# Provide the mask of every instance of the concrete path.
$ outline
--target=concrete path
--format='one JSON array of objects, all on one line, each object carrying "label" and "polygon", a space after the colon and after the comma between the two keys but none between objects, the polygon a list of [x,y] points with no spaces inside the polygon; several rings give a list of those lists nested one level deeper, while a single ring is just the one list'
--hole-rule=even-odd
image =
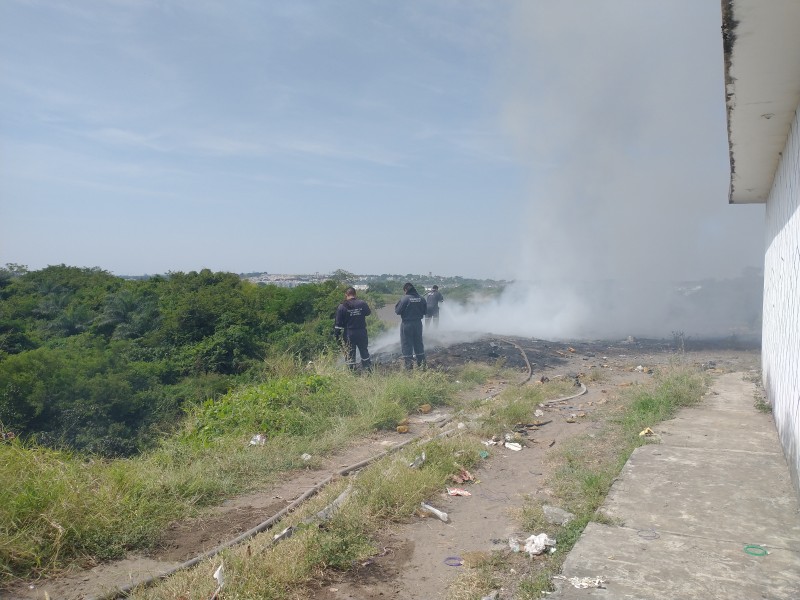
[{"label": "concrete path", "polygon": [[[791,482],[771,415],[758,412],[754,407],[755,385],[744,380],[741,372],[718,377],[708,397],[698,407],[681,410],[675,419],[653,428],[662,442],[637,448],[628,460],[601,510],[621,525],[611,526],[590,523],[564,563],[563,574],[566,578],[604,577],[604,588],[577,589],[567,581],[555,582],[562,588],[547,598],[565,600],[596,598],[619,600],[736,599],[800,600],[800,503]],[[746,545],[761,545],[768,553],[761,557],[746,553]],[[758,548],[747,548],[756,555],[764,552]]]}]

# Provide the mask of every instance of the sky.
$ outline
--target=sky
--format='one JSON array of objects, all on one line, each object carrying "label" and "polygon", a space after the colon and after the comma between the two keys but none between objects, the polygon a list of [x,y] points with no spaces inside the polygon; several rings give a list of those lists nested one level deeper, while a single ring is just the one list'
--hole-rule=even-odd
[{"label": "sky", "polygon": [[340,268],[357,274],[410,273],[533,281],[682,280],[732,277],[763,262],[763,206],[728,205],[728,165],[719,0],[403,0],[6,0],[0,4],[0,264],[96,266],[122,276],[208,269],[237,272],[328,273]]}]

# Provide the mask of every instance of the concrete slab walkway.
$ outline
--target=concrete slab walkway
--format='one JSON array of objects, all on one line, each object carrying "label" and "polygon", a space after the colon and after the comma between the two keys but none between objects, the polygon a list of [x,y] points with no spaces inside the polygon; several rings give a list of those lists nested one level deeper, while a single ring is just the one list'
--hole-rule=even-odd
[{"label": "concrete slab walkway", "polygon": [[[755,385],[745,380],[741,372],[719,376],[709,395],[698,407],[681,410],[676,418],[653,428],[662,442],[638,448],[630,457],[601,510],[620,524],[611,526],[590,523],[564,563],[563,574],[566,578],[603,577],[604,588],[577,589],[567,581],[556,582],[562,588],[547,597],[567,600],[598,598],[618,600],[735,599],[800,600],[800,503],[791,482],[771,415],[758,412],[754,407]],[[760,548],[745,548],[749,545],[761,545],[768,553],[762,556]]]}]

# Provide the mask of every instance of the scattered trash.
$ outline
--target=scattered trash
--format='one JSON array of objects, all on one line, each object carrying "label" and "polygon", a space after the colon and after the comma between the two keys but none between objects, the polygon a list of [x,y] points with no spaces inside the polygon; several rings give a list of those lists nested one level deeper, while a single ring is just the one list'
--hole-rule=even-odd
[{"label": "scattered trash", "polygon": [[635,369],[635,371],[640,372],[644,372],[645,368],[641,365],[638,365]]},{"label": "scattered trash", "polygon": [[485,450],[481,450],[479,453],[480,458],[485,459],[487,459],[490,455],[490,453],[489,452]]},{"label": "scattered trash", "polygon": [[536,409],[534,413],[535,418],[536,417],[540,417],[544,415],[544,412],[540,409]]},{"label": "scattered trash", "polygon": [[420,412],[424,414],[430,413],[433,407],[429,404],[424,404],[419,407],[419,412]]},{"label": "scattered trash", "polygon": [[547,550],[551,553],[555,551],[555,547],[556,541],[551,538],[545,533],[542,533],[537,535],[532,535],[526,539],[524,549],[530,556],[541,554]]},{"label": "scattered trash", "polygon": [[639,433],[639,436],[650,436],[655,435],[652,429],[648,427],[647,427]]},{"label": "scattered trash", "polygon": [[310,461],[312,457],[311,455],[307,453],[303,453],[301,456],[302,460],[306,462]]},{"label": "scattered trash", "polygon": [[14,432],[4,432],[0,433],[0,439],[4,441],[12,440],[16,438],[16,436]]},{"label": "scattered trash", "polygon": [[548,445],[548,447],[553,447],[551,446],[555,445],[556,441],[554,440],[552,440]]},{"label": "scattered trash", "polygon": [[444,564],[448,566],[455,567],[459,567],[463,565],[463,561],[461,557],[455,556],[449,556],[444,559]]},{"label": "scattered trash", "polygon": [[424,451],[419,456],[415,457],[415,458],[409,465],[410,468],[418,468],[424,463],[426,459],[426,455]]},{"label": "scattered trash", "polygon": [[472,495],[470,492],[461,488],[446,488],[449,496],[461,496],[468,497]]},{"label": "scattered trash", "polygon": [[447,513],[439,510],[435,508],[424,502],[422,502],[421,505],[422,509],[432,514],[438,518],[442,521],[446,523],[448,522],[448,517]]},{"label": "scattered trash", "polygon": [[604,589],[602,584],[607,583],[606,579],[600,576],[596,577],[586,577],[580,578],[576,577],[568,578],[563,575],[557,575],[552,577],[554,579],[558,579],[567,581],[577,589],[584,589],[593,588]]},{"label": "scattered trash", "polygon": [[550,381],[548,377],[544,376],[542,376],[539,381],[539,382],[543,384],[548,382]]},{"label": "scattered trash", "polygon": [[497,600],[499,596],[500,591],[498,590],[494,590],[489,594],[481,598],[481,600]]},{"label": "scattered trash", "polygon": [[457,425],[457,429],[465,429],[466,427],[466,426],[463,422],[459,422]]},{"label": "scattered trash", "polygon": [[522,448],[521,444],[514,442],[505,442],[504,444],[505,448],[509,449],[513,451],[520,451]]},{"label": "scattered trash", "polygon": [[218,586],[217,588],[209,600],[215,600],[218,598],[221,591],[224,585],[224,562],[221,562],[218,568],[214,572],[212,576],[217,582]]},{"label": "scattered trash", "polygon": [[252,446],[256,445],[260,445],[262,446],[266,444],[267,438],[266,434],[259,433],[253,436],[248,444]]},{"label": "scattered trash", "polygon": [[410,428],[406,425],[398,425],[396,429],[397,432],[402,434],[403,433],[408,433]]},{"label": "scattered trash", "polygon": [[749,544],[744,546],[744,552],[750,555],[755,556],[764,556],[770,554],[764,546],[765,545],[757,544]]},{"label": "scattered trash", "polygon": [[467,482],[471,482],[476,481],[474,477],[470,472],[463,468],[460,468],[459,473],[451,476],[451,478],[455,483],[460,484]]},{"label": "scattered trash", "polygon": [[568,351],[571,353],[575,353],[577,351],[574,348],[570,347],[568,347]]},{"label": "scattered trash", "polygon": [[576,517],[573,513],[563,510],[563,509],[545,504],[543,507],[543,511],[545,519],[548,523],[560,525],[565,525],[571,521]]},{"label": "scattered trash", "polygon": [[512,552],[519,552],[523,550],[531,556],[543,554],[548,548],[551,553],[555,551],[555,547],[556,541],[551,538],[545,533],[535,535],[531,535],[523,542],[514,537],[509,539],[509,546]]},{"label": "scattered trash", "polygon": [[482,443],[487,446],[493,446],[498,444],[498,442],[494,440],[485,440],[487,441],[483,441]]}]

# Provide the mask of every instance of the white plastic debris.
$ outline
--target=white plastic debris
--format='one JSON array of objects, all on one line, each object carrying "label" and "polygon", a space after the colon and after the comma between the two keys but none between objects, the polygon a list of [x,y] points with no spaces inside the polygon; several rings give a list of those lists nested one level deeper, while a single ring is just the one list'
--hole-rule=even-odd
[{"label": "white plastic debris", "polygon": [[509,449],[513,451],[520,451],[522,448],[521,444],[513,442],[505,442],[504,446]]},{"label": "white plastic debris", "polygon": [[568,578],[563,575],[557,575],[552,578],[555,579],[566,580],[577,589],[602,588],[604,583],[607,583],[607,580],[601,576],[593,577],[585,577],[581,578],[575,577]]},{"label": "white plastic debris", "polygon": [[448,522],[448,514],[433,507],[429,505],[422,501],[421,507],[426,511],[432,514],[438,518],[442,521],[446,523]]},{"label": "white plastic debris", "polygon": [[534,413],[534,416],[538,417],[542,417],[544,414],[544,412],[542,410],[538,409],[536,409]]},{"label": "white plastic debris", "polygon": [[462,422],[459,422],[457,425],[457,429],[463,429],[467,426]]},{"label": "white plastic debris", "polygon": [[410,468],[418,468],[424,463],[426,459],[426,455],[424,451],[421,454],[416,457],[415,458],[409,465]]},{"label": "white plastic debris", "polygon": [[217,582],[219,588],[221,589],[224,585],[224,562],[222,562],[217,569],[213,572],[213,577]]},{"label": "white plastic debris", "polygon": [[498,442],[494,440],[488,440],[481,442],[486,446],[493,446],[498,444]]},{"label": "white plastic debris", "polygon": [[509,546],[511,550],[511,551],[516,553],[520,551],[520,543],[518,539],[513,537],[509,539]]},{"label": "white plastic debris", "polygon": [[261,445],[261,446],[265,445],[267,438],[266,434],[255,434],[251,439],[249,443],[252,446],[257,445]]},{"label": "white plastic debris", "polygon": [[303,453],[301,456],[302,460],[306,462],[310,461],[312,457],[311,455],[307,453]]},{"label": "white plastic debris", "polygon": [[556,541],[552,539],[545,533],[543,533],[536,535],[531,535],[525,540],[523,549],[530,555],[539,555],[550,549],[551,552],[555,550]]}]

